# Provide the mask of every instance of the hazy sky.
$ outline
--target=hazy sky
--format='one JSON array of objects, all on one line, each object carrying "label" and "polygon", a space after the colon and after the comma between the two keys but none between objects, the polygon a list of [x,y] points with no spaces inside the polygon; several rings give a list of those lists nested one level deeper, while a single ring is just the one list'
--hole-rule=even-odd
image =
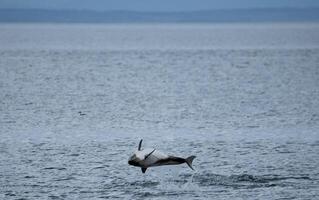
[{"label": "hazy sky", "polygon": [[127,10],[150,11],[182,11],[197,10],[222,9],[245,8],[285,7],[319,7],[319,0],[0,0],[0,8],[38,8],[61,9],[79,9],[102,10]]}]

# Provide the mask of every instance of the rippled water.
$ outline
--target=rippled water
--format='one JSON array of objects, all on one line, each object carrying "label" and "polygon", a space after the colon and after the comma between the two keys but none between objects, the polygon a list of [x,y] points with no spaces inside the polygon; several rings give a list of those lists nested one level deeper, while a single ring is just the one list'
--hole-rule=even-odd
[{"label": "rippled water", "polygon": [[[7,199],[233,199],[319,199],[319,133],[319,24],[267,24],[137,25],[99,25],[1,24],[0,32],[0,199]],[[140,169],[127,165],[127,159],[136,148],[141,137],[145,147],[155,148],[170,154],[184,157],[197,155],[193,165],[196,171],[191,170],[185,165],[149,168],[144,175]]]}]

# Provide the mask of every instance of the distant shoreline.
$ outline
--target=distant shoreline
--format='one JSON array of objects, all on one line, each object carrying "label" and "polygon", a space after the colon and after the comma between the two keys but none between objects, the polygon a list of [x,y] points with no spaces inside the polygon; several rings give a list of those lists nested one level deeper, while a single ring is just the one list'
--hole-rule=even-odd
[{"label": "distant shoreline", "polygon": [[206,10],[198,11],[176,12],[150,12],[128,11],[103,11],[81,10],[55,10],[33,9],[0,9],[0,23],[15,23],[19,22],[24,23],[217,23],[258,22],[319,22],[319,8],[264,8],[262,9],[244,9],[222,10]]}]

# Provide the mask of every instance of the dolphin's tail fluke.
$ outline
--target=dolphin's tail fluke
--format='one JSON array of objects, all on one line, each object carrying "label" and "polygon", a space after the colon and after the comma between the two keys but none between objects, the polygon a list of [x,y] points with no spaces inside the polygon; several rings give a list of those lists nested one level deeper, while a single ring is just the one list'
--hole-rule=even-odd
[{"label": "dolphin's tail fluke", "polygon": [[192,164],[193,160],[197,157],[195,156],[191,156],[185,159],[185,160],[188,166],[193,170],[195,169],[192,167]]}]

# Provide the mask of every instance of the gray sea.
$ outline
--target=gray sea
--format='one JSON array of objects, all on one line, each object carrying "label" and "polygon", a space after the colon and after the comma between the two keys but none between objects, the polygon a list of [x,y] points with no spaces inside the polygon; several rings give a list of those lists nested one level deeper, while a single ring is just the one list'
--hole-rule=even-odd
[{"label": "gray sea", "polygon": [[[187,199],[319,199],[319,23],[277,23],[237,24],[0,24],[0,199]],[[193,164],[195,171],[184,165],[149,168],[144,175],[140,169],[127,164],[128,158],[137,148],[138,143],[143,137],[144,141],[143,147],[155,148],[171,155],[186,157],[193,155],[197,156]]]}]

